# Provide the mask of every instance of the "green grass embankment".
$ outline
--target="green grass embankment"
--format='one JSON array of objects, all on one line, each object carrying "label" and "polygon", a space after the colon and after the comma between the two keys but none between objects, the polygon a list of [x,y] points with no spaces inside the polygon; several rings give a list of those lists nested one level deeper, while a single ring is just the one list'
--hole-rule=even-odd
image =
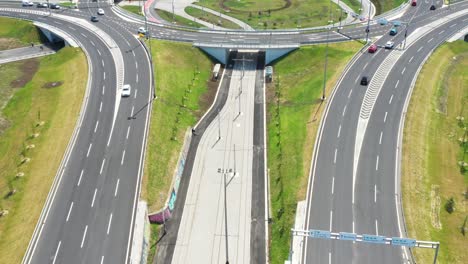
[{"label": "green grass embankment", "polygon": [[376,9],[376,15],[382,14],[399,6],[403,3],[407,1],[408,0],[371,0],[374,5],[375,5]]},{"label": "green grass embankment", "polygon": [[[168,197],[176,165],[187,129],[194,125],[211,104],[216,92],[217,83],[209,81],[212,66],[212,62],[204,53],[188,44],[152,40],[152,47],[156,88],[156,93],[158,97],[154,102],[153,106],[146,158],[142,194],[142,198],[148,201],[149,211],[152,212],[163,208],[165,202]],[[150,255],[148,260],[151,264],[155,249],[155,242],[158,236],[159,226],[152,225],[152,238],[150,242]]]},{"label": "green grass embankment", "polygon": [[[270,244],[270,251],[271,263],[282,263],[287,259],[290,242],[290,229],[293,227],[297,202],[305,199],[310,165],[313,147],[322,112],[324,107],[320,99],[322,94],[324,57],[325,45],[303,47],[274,64],[275,74],[273,82],[268,85],[267,96],[268,161],[270,184],[270,193],[273,222],[270,226],[271,233]],[[360,43],[350,42],[349,43],[333,44],[329,46],[328,68],[327,75],[327,95],[330,93],[345,66],[351,57],[362,47]]]},{"label": "green grass embankment", "polygon": [[37,43],[41,42],[41,35],[38,29],[31,23],[26,21],[8,18],[0,17],[0,50],[10,49],[28,45],[32,42]]},{"label": "green grass embankment", "polygon": [[140,6],[134,5],[124,5],[119,7],[121,7],[121,8],[126,10],[132,13],[143,16],[143,12],[142,14]]},{"label": "green grass embankment", "polygon": [[[22,62],[0,65],[0,69],[2,97],[5,95],[9,98],[0,98],[8,104],[1,110],[2,117],[7,121],[0,138],[0,211],[7,210],[8,214],[0,217],[0,263],[20,263],[34,229],[48,193],[73,131],[81,107],[87,80],[87,61],[81,50],[72,48],[65,48],[54,55]],[[24,78],[33,78],[24,84]],[[41,125],[37,125],[39,121],[45,122]],[[54,86],[53,82],[62,84]],[[3,94],[7,89],[11,92]]]},{"label": "green grass embankment", "polygon": [[173,16],[171,12],[169,12],[162,10],[156,9],[157,14],[164,20],[168,22],[175,24],[173,25],[192,27],[197,28],[201,28],[206,27],[189,19],[176,15]]},{"label": "green grass embankment", "polygon": [[[438,263],[462,264],[468,262],[467,248],[468,244],[468,225],[467,221],[468,213],[468,172],[460,167],[459,161],[468,162],[468,143],[461,142],[468,139],[468,81],[466,69],[468,68],[468,46],[466,42],[458,41],[453,43],[443,45],[437,49],[424,66],[419,76],[412,95],[405,122],[403,142],[402,171],[402,181],[403,203],[409,238],[413,237],[419,240],[440,241],[441,245],[438,259]],[[418,263],[432,263],[435,251],[427,249],[414,249],[415,256]],[[455,202],[452,213],[448,212],[447,203],[451,197]],[[464,117],[463,121],[458,117]]]},{"label": "green grass embankment", "polygon": [[[245,1],[229,0],[225,1],[213,0],[203,0],[195,3],[197,4],[236,18],[248,24],[256,29],[273,29],[296,28],[303,28],[326,25],[330,19],[330,1],[326,0],[291,0],[289,5],[287,1],[279,0],[267,0]],[[331,3],[332,18],[335,22],[339,20],[340,10],[337,4]]]},{"label": "green grass embankment", "polygon": [[208,12],[192,7],[187,7],[186,9],[185,7],[185,12],[190,15],[199,19],[207,22],[224,28],[233,29],[241,29],[242,27],[235,23]]}]

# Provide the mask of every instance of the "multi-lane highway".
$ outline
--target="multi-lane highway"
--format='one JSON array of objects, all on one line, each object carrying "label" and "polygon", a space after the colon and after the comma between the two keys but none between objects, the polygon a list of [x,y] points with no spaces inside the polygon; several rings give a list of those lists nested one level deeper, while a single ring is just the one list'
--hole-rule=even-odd
[{"label": "multi-lane highway", "polygon": [[[345,74],[337,87],[328,107],[317,143],[317,147],[310,180],[307,228],[353,233],[402,237],[406,236],[401,210],[399,177],[400,125],[405,103],[410,93],[410,88],[420,65],[429,53],[443,41],[458,31],[461,26],[467,26],[468,12],[448,20],[445,24],[441,21],[430,26],[431,31],[422,36],[419,29],[429,22],[437,20],[462,9],[449,10],[445,8],[437,12],[433,12],[434,16],[427,17],[427,5],[422,4],[402,18],[409,20],[414,16],[413,22],[408,28],[408,41],[404,50],[399,44],[404,42],[404,34],[398,34],[394,37],[385,35],[375,43],[382,47],[388,39],[394,41],[398,50],[393,51],[380,48],[374,55],[363,50],[354,63]],[[406,263],[410,257],[402,248],[378,245],[353,243],[346,241],[307,240],[303,260],[308,263]],[[361,76],[368,76],[371,80],[369,86],[360,85]]]},{"label": "multi-lane highway", "polygon": [[[110,18],[102,17],[100,23],[93,24],[102,31],[97,32],[89,25],[87,19],[77,23],[57,17],[31,13],[21,13],[21,18],[44,22],[62,29],[79,42],[89,58],[90,74],[89,89],[81,121],[78,125],[78,132],[62,170],[58,172],[58,182],[56,192],[52,191],[49,207],[45,206],[44,217],[39,224],[24,260],[25,263],[125,263],[128,259],[134,216],[142,170],[143,154],[152,97],[150,63],[144,48],[131,32],[126,30],[119,30],[119,26]],[[131,96],[127,98],[120,98],[121,85],[120,80],[132,86]],[[87,8],[85,17],[96,14],[97,8]],[[102,32],[108,35],[112,40],[109,44]],[[2,11],[2,15],[11,15],[14,13]],[[120,54],[123,64],[116,57]]]}]

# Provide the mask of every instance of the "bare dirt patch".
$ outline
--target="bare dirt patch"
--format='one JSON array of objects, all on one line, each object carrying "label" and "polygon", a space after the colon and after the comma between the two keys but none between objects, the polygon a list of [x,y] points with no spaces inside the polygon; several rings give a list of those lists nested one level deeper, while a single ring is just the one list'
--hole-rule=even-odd
[{"label": "bare dirt patch", "polygon": [[0,38],[0,50],[5,50],[17,48],[25,46],[22,42],[17,39],[11,38]]},{"label": "bare dirt patch", "polygon": [[24,62],[20,67],[22,74],[18,79],[14,80],[9,85],[13,88],[20,88],[27,84],[33,77],[37,71],[39,67],[39,61],[36,59],[31,59],[24,61]]},{"label": "bare dirt patch", "polygon": [[219,81],[212,81],[210,78],[206,83],[207,87],[207,91],[200,97],[200,108],[197,112],[196,114],[198,120],[202,115],[204,113],[205,113],[214,101],[220,81],[220,79],[217,80]]},{"label": "bare dirt patch", "polygon": [[62,85],[64,83],[61,81],[57,81],[55,82],[50,82],[46,83],[41,87],[44,88],[48,89],[58,87]]}]

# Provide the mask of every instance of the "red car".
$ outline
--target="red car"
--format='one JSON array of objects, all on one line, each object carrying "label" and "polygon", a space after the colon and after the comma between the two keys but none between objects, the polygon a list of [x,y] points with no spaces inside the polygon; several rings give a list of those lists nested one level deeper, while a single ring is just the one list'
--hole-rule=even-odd
[{"label": "red car", "polygon": [[412,0],[411,3],[412,6],[416,6],[417,4],[417,0]]},{"label": "red car", "polygon": [[371,53],[375,53],[376,52],[378,48],[376,44],[372,44],[368,49],[368,52]]}]

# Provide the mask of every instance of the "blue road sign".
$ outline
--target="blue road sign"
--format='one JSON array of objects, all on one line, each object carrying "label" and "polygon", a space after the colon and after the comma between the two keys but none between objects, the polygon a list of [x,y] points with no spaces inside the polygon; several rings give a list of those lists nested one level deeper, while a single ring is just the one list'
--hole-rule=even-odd
[{"label": "blue road sign", "polygon": [[316,238],[330,239],[331,237],[331,233],[330,231],[314,230],[309,230],[309,237]]},{"label": "blue road sign", "polygon": [[374,243],[381,244],[385,244],[385,238],[384,236],[370,235],[365,234],[362,236],[362,240],[363,242]]},{"label": "blue road sign", "polygon": [[416,240],[414,239],[403,238],[397,237],[392,237],[392,239],[391,244],[395,246],[401,246],[414,247],[416,244]]},{"label": "blue road sign", "polygon": [[348,240],[355,241],[357,239],[357,235],[353,233],[341,232],[339,234],[339,239],[342,240]]}]

